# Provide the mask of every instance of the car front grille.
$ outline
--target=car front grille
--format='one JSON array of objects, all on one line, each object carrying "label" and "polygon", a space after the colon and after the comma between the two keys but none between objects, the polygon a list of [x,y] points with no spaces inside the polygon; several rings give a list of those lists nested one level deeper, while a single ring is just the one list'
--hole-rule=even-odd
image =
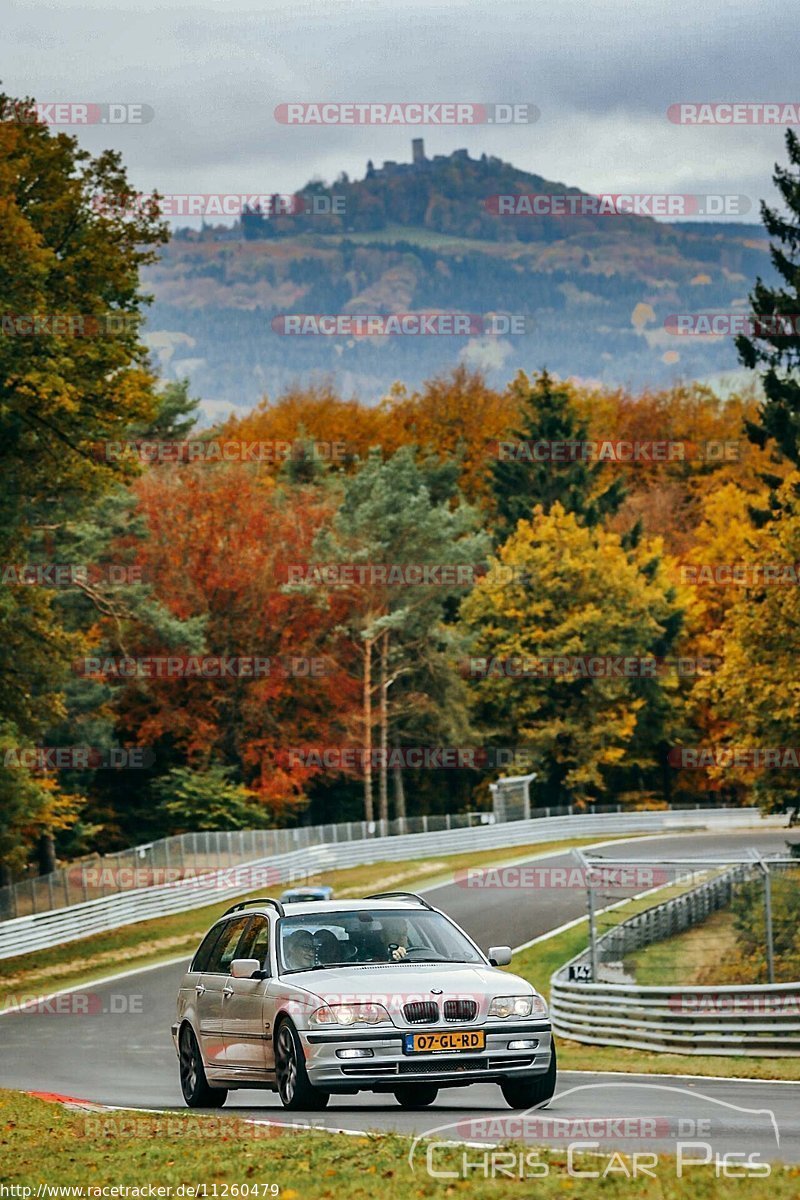
[{"label": "car front grille", "polygon": [[474,1000],[468,999],[454,999],[445,1001],[443,1007],[444,1019],[447,1021],[464,1021],[468,1022],[475,1019],[477,1012],[477,1004]]},{"label": "car front grille", "polygon": [[399,1073],[407,1075],[412,1074],[442,1074],[459,1073],[484,1069],[487,1067],[487,1059],[464,1057],[456,1056],[422,1060],[418,1061],[414,1059],[399,1064]]},{"label": "car front grille", "polygon": [[403,1012],[405,1017],[409,1024],[430,1024],[438,1021],[439,1017],[439,1011],[438,1006],[435,1002],[429,1001],[407,1002],[403,1007]]}]

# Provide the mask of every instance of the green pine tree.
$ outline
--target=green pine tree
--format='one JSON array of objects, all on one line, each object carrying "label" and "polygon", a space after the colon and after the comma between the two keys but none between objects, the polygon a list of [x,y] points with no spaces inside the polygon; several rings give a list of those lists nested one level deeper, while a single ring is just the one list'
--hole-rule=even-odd
[{"label": "green pine tree", "polygon": [[[786,143],[790,167],[776,165],[773,180],[787,211],[786,217],[762,202],[761,211],[763,223],[772,240],[770,253],[773,265],[786,286],[769,287],[758,277],[750,298],[754,329],[752,337],[744,335],[735,338],[740,360],[750,369],[762,368],[761,379],[765,399],[760,409],[759,422],[747,422],[747,432],[753,442],[762,448],[771,437],[784,456],[796,466],[800,466],[800,377],[797,370],[800,359],[800,333],[773,333],[758,324],[758,319],[782,315],[792,319],[795,327],[800,309],[800,140],[790,128],[786,130]],[[767,480],[771,487],[776,488],[780,482],[777,476]]]},{"label": "green pine tree", "polygon": [[532,447],[537,443],[585,443],[590,440],[587,427],[575,408],[568,391],[544,371],[536,376],[533,383],[521,371],[511,386],[519,397],[522,415],[521,427],[503,441],[524,448],[507,459],[499,457],[492,470],[492,488],[496,509],[495,533],[497,545],[503,543],[515,530],[520,520],[529,520],[537,504],[547,514],[556,502],[588,526],[598,525],[606,516],[617,511],[625,497],[625,486],[619,477],[610,482],[606,481],[604,464],[588,461],[579,455],[570,461],[558,462],[548,458],[536,459]]}]

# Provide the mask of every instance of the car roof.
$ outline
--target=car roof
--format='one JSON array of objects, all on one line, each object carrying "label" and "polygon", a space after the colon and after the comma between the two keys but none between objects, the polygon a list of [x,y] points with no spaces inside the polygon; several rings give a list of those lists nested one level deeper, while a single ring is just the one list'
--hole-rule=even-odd
[{"label": "car roof", "polygon": [[[338,900],[303,902],[285,902],[284,907],[287,917],[307,914],[317,917],[323,913],[332,913],[362,910],[372,912],[406,910],[423,910],[424,906],[417,901],[400,898],[394,899],[365,899],[356,898],[349,900],[342,899]],[[255,910],[259,911],[258,906],[253,905]],[[268,907],[262,911],[269,911]]]}]

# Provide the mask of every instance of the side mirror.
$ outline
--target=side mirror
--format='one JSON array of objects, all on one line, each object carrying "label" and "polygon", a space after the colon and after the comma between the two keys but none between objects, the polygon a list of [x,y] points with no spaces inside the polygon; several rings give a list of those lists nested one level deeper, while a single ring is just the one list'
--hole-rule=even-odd
[{"label": "side mirror", "polygon": [[488,956],[491,965],[499,967],[509,965],[512,957],[512,952],[510,947],[506,946],[489,947]]},{"label": "side mirror", "polygon": [[255,974],[261,975],[259,960],[254,958],[233,959],[230,965],[230,973],[231,977],[239,979],[251,979]]}]

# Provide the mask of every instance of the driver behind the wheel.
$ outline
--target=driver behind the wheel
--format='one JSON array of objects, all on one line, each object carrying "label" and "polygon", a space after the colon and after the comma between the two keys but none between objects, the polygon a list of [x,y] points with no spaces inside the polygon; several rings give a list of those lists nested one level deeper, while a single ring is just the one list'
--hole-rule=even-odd
[{"label": "driver behind the wheel", "polygon": [[342,956],[339,945],[339,940],[331,929],[323,928],[316,931],[313,937],[317,965],[339,964],[342,960]]},{"label": "driver behind the wheel", "polygon": [[390,961],[399,961],[406,958],[409,943],[407,925],[404,920],[396,918],[387,918],[382,923],[382,931],[386,946],[386,952]]},{"label": "driver behind the wheel", "polygon": [[312,934],[307,930],[301,929],[293,932],[286,937],[283,943],[283,952],[287,968],[293,970],[300,970],[312,967],[315,963],[315,949]]}]

